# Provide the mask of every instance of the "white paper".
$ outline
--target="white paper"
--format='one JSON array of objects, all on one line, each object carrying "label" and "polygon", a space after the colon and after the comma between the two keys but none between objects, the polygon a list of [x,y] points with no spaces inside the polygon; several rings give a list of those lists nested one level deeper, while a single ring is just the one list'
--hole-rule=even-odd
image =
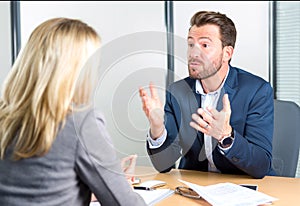
[{"label": "white paper", "polygon": [[[174,190],[168,189],[156,189],[154,190],[133,190],[137,193],[143,198],[147,205],[151,206],[169,196],[173,194],[174,194]],[[98,202],[91,202],[89,206],[100,206],[100,203]]]},{"label": "white paper", "polygon": [[179,178],[179,181],[185,184],[199,194],[201,197],[214,206],[255,206],[272,202],[278,199],[257,191],[247,188],[241,186],[233,183],[220,183],[212,185],[206,186],[202,186],[181,180]]},{"label": "white paper", "polygon": [[89,206],[100,206],[100,203],[98,202],[90,202]]},{"label": "white paper", "polygon": [[139,186],[142,186],[151,188],[155,188],[157,187],[166,185],[166,182],[158,180],[148,180],[150,181],[146,181],[144,182],[139,184]]},{"label": "white paper", "polygon": [[157,189],[153,190],[134,190],[136,193],[140,194],[148,206],[149,205],[153,205],[158,202],[171,195],[174,194],[174,191],[170,189]]}]

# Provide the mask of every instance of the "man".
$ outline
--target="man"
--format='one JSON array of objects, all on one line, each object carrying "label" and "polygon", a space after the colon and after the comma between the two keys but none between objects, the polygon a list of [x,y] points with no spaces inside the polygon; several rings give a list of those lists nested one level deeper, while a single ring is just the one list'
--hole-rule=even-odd
[{"label": "man", "polygon": [[181,156],[179,168],[192,170],[209,171],[234,174],[247,174],[255,178],[262,178],[266,175],[274,175],[271,165],[272,153],[273,119],[273,90],[269,83],[261,78],[243,70],[229,65],[233,54],[236,38],[236,31],[234,23],[225,15],[218,12],[201,11],[194,14],[190,22],[191,26],[188,33],[188,66],[189,76],[170,85],[166,93],[166,102],[163,110],[162,104],[152,83],[150,83],[151,96],[148,96],[144,89],[140,87],[140,95],[143,105],[143,109],[150,123],[150,129],[147,139],[147,150],[153,164],[158,171],[163,172],[170,171]]}]

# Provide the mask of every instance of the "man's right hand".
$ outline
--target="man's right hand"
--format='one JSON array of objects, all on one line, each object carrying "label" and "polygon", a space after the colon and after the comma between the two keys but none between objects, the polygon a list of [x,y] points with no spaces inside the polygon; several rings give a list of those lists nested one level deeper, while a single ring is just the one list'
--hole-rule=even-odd
[{"label": "man's right hand", "polygon": [[164,125],[164,113],[163,106],[160,100],[158,95],[157,90],[154,86],[153,83],[150,83],[149,86],[151,97],[150,95],[149,97],[144,88],[140,87],[139,89],[139,93],[142,101],[143,106],[142,108],[150,123],[150,127],[151,137],[152,139],[156,139],[162,135],[165,128]]}]

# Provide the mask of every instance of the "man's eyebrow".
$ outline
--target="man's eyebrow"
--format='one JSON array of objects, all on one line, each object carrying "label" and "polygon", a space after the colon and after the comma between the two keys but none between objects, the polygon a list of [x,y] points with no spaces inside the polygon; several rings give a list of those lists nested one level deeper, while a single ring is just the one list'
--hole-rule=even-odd
[{"label": "man's eyebrow", "polygon": [[[208,37],[200,37],[196,40],[203,40],[203,39],[207,40],[212,41],[212,39]],[[193,39],[193,37],[189,36],[188,35],[188,40],[191,39]]]}]

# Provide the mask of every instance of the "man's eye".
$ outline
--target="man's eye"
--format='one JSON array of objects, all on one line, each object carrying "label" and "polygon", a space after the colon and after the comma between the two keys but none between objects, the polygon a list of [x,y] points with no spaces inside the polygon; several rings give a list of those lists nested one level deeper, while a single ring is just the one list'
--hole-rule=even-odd
[{"label": "man's eye", "polygon": [[207,44],[203,44],[201,45],[205,48],[208,48],[210,46]]},{"label": "man's eye", "polygon": [[195,44],[188,44],[188,45],[191,49],[194,45]]}]

